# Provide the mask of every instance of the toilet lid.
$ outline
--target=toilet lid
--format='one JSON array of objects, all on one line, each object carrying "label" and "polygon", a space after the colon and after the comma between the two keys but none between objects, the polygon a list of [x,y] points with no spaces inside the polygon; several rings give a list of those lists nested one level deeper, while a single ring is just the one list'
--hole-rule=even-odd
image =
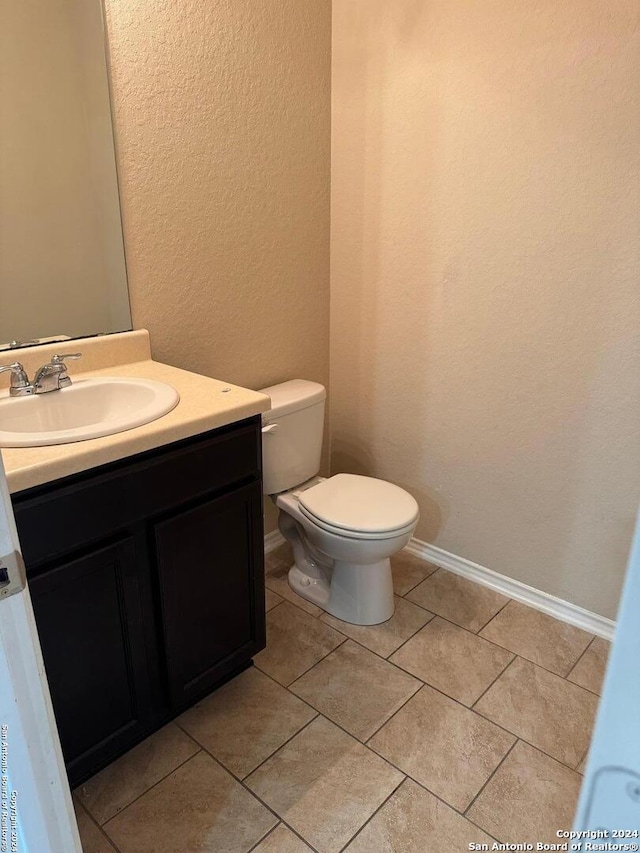
[{"label": "toilet lid", "polygon": [[407,527],[418,518],[418,505],[414,498],[400,487],[379,479],[350,474],[338,474],[323,481],[299,494],[299,501],[307,514],[334,527],[366,533],[377,533],[396,530]]}]

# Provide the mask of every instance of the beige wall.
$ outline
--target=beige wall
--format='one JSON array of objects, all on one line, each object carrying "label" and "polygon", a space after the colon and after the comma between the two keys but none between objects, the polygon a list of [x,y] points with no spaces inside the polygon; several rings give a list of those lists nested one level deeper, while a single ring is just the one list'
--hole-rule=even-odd
[{"label": "beige wall", "polygon": [[328,344],[331,0],[261,0],[222,0],[215,2],[158,0],[148,3],[106,0],[124,229],[134,326],[149,328],[154,358],[254,388],[300,375],[326,383],[328,379]]},{"label": "beige wall", "polygon": [[[123,217],[134,328],[149,328],[155,359],[256,389],[299,376],[329,384],[329,231],[331,0],[239,0],[133,3],[128,0],[106,0]],[[275,528],[275,511],[266,501],[267,530]]]},{"label": "beige wall", "polygon": [[421,510],[419,538],[609,617],[614,616],[638,499],[638,363],[632,360],[631,332],[638,322],[640,95],[637,2],[585,0],[533,3],[412,0],[334,0],[333,83],[331,361],[333,470],[361,471],[399,482],[418,498]]}]

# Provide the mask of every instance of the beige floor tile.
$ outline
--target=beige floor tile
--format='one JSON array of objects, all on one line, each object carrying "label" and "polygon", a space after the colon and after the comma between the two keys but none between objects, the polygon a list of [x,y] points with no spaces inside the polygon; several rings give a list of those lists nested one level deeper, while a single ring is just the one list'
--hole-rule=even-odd
[{"label": "beige floor tile", "polygon": [[267,575],[265,580],[267,589],[275,593],[282,598],[288,601],[313,616],[318,616],[324,612],[318,607],[300,596],[291,589],[288,582],[288,571],[291,564],[279,570],[275,570],[274,573]]},{"label": "beige floor tile", "polygon": [[282,684],[286,686],[293,681],[344,641],[345,637],[321,621],[312,617],[287,602],[283,602],[267,614],[267,647],[253,658],[256,666]]},{"label": "beige floor tile", "polygon": [[288,542],[284,542],[275,549],[265,556],[265,573],[268,575],[287,569],[293,565],[294,561],[293,552],[291,547]]},{"label": "beige floor tile", "polygon": [[281,823],[254,849],[253,853],[312,853],[311,849],[287,827]]},{"label": "beige floor tile", "polygon": [[442,853],[446,851],[461,851],[468,850],[470,842],[492,844],[493,840],[463,817],[410,779],[407,779],[378,812],[346,849],[345,853],[412,853]]},{"label": "beige floor tile", "polygon": [[278,822],[272,814],[206,753],[200,752],[106,824],[104,829],[123,853],[218,853],[246,853]]},{"label": "beige floor tile", "polygon": [[468,817],[502,842],[534,843],[558,843],[557,829],[571,829],[579,790],[582,780],[579,774],[565,767],[527,744],[519,741],[468,812]]},{"label": "beige floor tile", "polygon": [[481,636],[533,662],[562,676],[566,676],[593,638],[591,634],[553,618],[516,601],[510,601],[504,609],[480,632]]},{"label": "beige floor tile", "polygon": [[427,562],[403,549],[391,558],[391,563],[393,578],[394,590],[397,596],[403,596],[418,584],[436,571],[438,567],[432,564]]},{"label": "beige floor tile", "polygon": [[316,712],[253,666],[236,677],[183,714],[178,719],[179,724],[199,743],[235,775],[243,778],[268,757],[315,716]]},{"label": "beige floor tile", "polygon": [[596,637],[568,675],[568,680],[577,684],[599,695],[601,690],[610,648],[610,643],[600,638]]},{"label": "beige floor tile", "polygon": [[578,764],[589,744],[598,698],[589,692],[519,657],[513,662],[474,707],[477,711],[553,757],[572,767]]},{"label": "beige floor tile", "polygon": [[291,685],[289,689],[358,739],[365,741],[420,688],[421,682],[352,641],[348,640]]},{"label": "beige floor tile", "polygon": [[577,768],[577,772],[581,773],[579,774],[584,774],[588,757],[588,750],[587,752],[580,763]]},{"label": "beige floor tile", "polygon": [[504,669],[513,658],[513,654],[486,641],[472,633],[436,616],[397,652],[391,657],[391,661],[419,678],[466,705],[472,705]]},{"label": "beige floor tile", "polygon": [[265,590],[265,609],[267,612],[282,602],[283,598],[271,590],[267,587]]},{"label": "beige floor tile", "polygon": [[369,746],[404,772],[458,810],[463,811],[493,772],[516,739],[467,708],[425,685],[369,742]]},{"label": "beige floor tile", "polygon": [[200,747],[174,723],[171,723],[149,737],[76,789],[75,794],[99,824],[103,824],[198,751]]},{"label": "beige floor tile", "polygon": [[324,718],[320,716],[248,777],[246,784],[299,834],[321,853],[338,853],[404,778],[400,773],[353,738]]},{"label": "beige floor tile", "polygon": [[496,592],[455,574],[440,569],[407,594],[407,598],[424,608],[449,620],[471,631],[477,632],[508,602],[508,598]]},{"label": "beige floor tile", "polygon": [[391,654],[434,616],[432,614],[405,599],[396,597],[394,615],[387,621],[378,625],[368,626],[353,625],[342,621],[328,614],[324,614],[321,618],[324,622],[363,645],[382,657],[387,657]]},{"label": "beige floor tile", "polygon": [[83,853],[115,853],[115,849],[81,806],[74,799],[74,807]]}]

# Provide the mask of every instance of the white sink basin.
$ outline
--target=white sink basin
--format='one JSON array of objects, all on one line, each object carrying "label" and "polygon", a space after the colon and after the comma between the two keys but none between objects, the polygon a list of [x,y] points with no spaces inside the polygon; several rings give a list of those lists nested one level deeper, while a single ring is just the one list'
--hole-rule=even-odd
[{"label": "white sink basin", "polygon": [[134,428],[158,419],[173,409],[179,401],[179,393],[168,384],[148,379],[110,377],[78,380],[68,388],[28,397],[9,397],[7,391],[0,395],[0,447],[21,447],[63,444],[106,436]]}]

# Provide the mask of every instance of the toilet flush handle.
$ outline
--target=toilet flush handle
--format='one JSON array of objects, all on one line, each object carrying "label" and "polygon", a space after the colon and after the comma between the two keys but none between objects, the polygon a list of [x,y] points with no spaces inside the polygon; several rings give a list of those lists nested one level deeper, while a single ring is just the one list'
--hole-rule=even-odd
[{"label": "toilet flush handle", "polygon": [[278,423],[272,423],[262,427],[262,434],[272,434],[278,431],[279,427]]}]

